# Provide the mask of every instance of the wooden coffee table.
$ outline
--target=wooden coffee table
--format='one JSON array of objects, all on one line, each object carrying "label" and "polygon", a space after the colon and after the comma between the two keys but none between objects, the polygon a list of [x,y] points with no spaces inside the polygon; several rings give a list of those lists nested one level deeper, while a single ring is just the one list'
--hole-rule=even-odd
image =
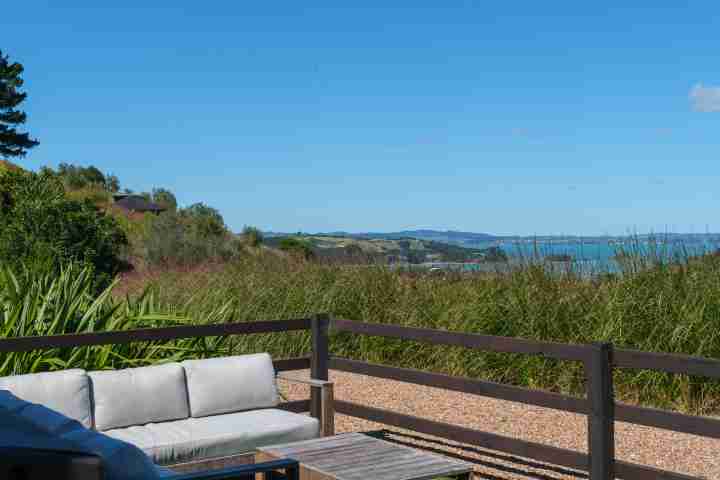
[{"label": "wooden coffee table", "polygon": [[351,433],[303,441],[269,446],[256,449],[256,462],[268,461],[282,458],[291,458],[300,462],[300,480],[426,480],[438,478],[449,478],[469,480],[472,472],[472,464],[388,442],[359,433]]}]

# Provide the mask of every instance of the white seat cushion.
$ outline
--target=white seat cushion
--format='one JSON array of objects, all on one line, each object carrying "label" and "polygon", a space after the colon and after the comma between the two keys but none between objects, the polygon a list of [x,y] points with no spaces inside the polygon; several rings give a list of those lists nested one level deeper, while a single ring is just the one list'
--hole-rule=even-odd
[{"label": "white seat cushion", "polygon": [[43,405],[81,423],[86,428],[92,428],[92,413],[89,380],[85,371],[80,369],[72,369],[62,371],[20,375],[5,377],[0,377],[0,390],[8,390],[21,399],[29,402]]},{"label": "white seat cushion", "polygon": [[156,463],[165,465],[200,459],[226,456],[251,452],[258,447],[281,443],[311,439],[319,436],[319,422],[314,418],[277,409],[265,409],[244,412],[139,426],[107,431],[105,434],[138,446]]},{"label": "white seat cushion", "polygon": [[191,417],[198,417],[256,409],[276,407],[279,403],[279,399],[272,360],[268,353],[185,361],[181,363],[186,373]]},{"label": "white seat cushion", "polygon": [[148,423],[187,418],[189,414],[184,369],[177,363],[159,365],[113,371],[101,371],[89,372],[94,403],[94,412],[95,428],[101,431],[133,425],[143,425]]},{"label": "white seat cushion", "polygon": [[154,480],[160,478],[160,474],[145,453],[136,446],[85,428],[79,422],[41,405],[28,403],[12,395],[9,391],[0,390],[0,446],[23,447],[29,448],[88,453],[97,455],[102,458],[106,480]]}]

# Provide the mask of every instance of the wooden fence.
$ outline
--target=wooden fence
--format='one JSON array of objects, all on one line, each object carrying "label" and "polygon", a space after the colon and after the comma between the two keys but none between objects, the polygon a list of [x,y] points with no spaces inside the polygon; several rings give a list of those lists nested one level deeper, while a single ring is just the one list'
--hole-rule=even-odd
[{"label": "wooden fence", "polygon": [[[534,341],[523,339],[425,329],[333,319],[325,314],[305,319],[147,329],[85,334],[0,339],[0,353],[149,341],[164,341],[186,338],[306,330],[312,331],[312,351],[310,357],[276,360],[274,365],[278,371],[310,368],[312,378],[327,380],[330,369],[395,380],[587,415],[588,419],[588,454],[467,428],[341,400],[335,400],[336,412],[384,424],[587,472],[592,480],[626,479],[631,480],[698,480],[690,476],[617,460],[614,456],[614,421],[620,421],[720,439],[720,420],[693,416],[618,403],[614,400],[612,373],[614,367],[657,370],[670,373],[694,375],[720,379],[720,361],[697,357],[616,349],[609,343],[578,345]],[[446,345],[486,351],[538,355],[559,360],[583,362],[587,381],[587,396],[580,398],[478,380],[341,358],[330,355],[330,328],[334,331],[410,340],[437,345]],[[320,391],[313,387],[310,399],[284,403],[282,407],[295,411],[310,411],[313,416],[320,416]]]}]

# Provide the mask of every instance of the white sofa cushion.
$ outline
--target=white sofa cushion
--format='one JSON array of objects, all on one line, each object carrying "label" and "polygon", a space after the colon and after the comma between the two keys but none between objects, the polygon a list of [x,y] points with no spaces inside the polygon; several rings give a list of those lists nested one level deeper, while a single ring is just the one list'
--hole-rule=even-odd
[{"label": "white sofa cushion", "polygon": [[88,453],[95,454],[102,458],[106,480],[155,480],[162,476],[143,451],[133,445],[85,428],[77,421],[64,416],[41,405],[32,404],[16,397],[6,390],[0,390],[0,446],[22,447]]},{"label": "white sofa cushion", "polygon": [[88,373],[91,381],[94,409],[95,427],[101,431],[133,425],[137,425],[185,418],[189,416],[185,375],[181,366],[175,362],[168,364],[112,371],[97,371]]},{"label": "white sofa cushion", "polygon": [[28,402],[37,403],[45,406],[81,423],[86,428],[92,428],[92,419],[91,398],[89,380],[86,371],[79,369],[71,369],[62,371],[20,375],[5,377],[0,377],[0,389],[10,391],[16,396]]},{"label": "white sofa cushion", "polygon": [[157,464],[165,465],[200,459],[219,457],[251,452],[262,446],[310,439],[319,437],[319,423],[317,419],[308,416],[277,409],[263,409],[222,415],[197,418],[111,430],[103,433],[110,436],[138,446]]},{"label": "white sofa cushion", "polygon": [[191,417],[198,417],[263,408],[270,408],[278,405],[279,399],[272,360],[268,353],[186,361],[181,363],[186,373]]}]

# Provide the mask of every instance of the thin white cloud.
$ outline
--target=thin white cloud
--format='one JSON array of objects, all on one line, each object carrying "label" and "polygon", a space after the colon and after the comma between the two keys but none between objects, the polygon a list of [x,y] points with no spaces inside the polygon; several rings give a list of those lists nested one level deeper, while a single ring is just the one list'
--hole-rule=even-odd
[{"label": "thin white cloud", "polygon": [[700,112],[720,112],[720,86],[711,86],[707,87],[699,83],[692,87],[690,91],[689,96],[691,102],[694,110]]}]

